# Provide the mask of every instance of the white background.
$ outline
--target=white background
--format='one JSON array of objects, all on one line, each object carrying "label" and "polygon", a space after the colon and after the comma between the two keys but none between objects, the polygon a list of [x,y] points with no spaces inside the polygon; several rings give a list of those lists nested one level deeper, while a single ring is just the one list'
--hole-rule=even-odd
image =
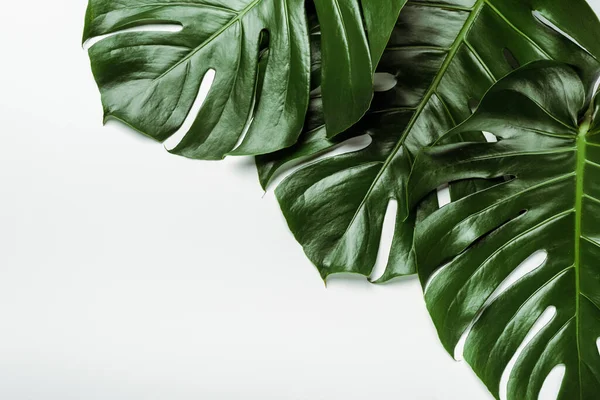
[{"label": "white background", "polygon": [[170,155],[159,145],[112,123],[102,128],[101,104],[85,53],[80,46],[85,0],[32,1],[4,1],[0,31],[0,126],[0,400],[76,399],[100,400],[267,399],[288,400],[487,399],[492,397],[464,363],[457,363],[442,349],[426,311],[418,281],[411,279],[377,287],[357,278],[331,278],[327,290],[287,228],[271,190],[263,197],[251,159],[229,159],[221,163],[192,161]]}]

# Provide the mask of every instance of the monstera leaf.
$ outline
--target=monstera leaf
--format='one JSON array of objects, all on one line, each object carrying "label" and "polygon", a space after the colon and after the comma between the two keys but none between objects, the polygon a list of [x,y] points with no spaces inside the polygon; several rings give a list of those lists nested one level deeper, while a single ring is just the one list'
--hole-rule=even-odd
[{"label": "monstera leaf", "polygon": [[331,137],[345,130],[358,121],[369,107],[372,96],[372,68],[379,62],[399,13],[406,0],[361,0],[367,30],[369,35],[371,62],[369,58],[369,49],[361,22],[361,11],[356,0],[314,0],[321,23],[323,58],[322,100],[324,108],[324,116],[329,136]]},{"label": "monstera leaf", "polygon": [[[393,75],[398,82],[392,89],[376,93],[370,111],[356,126],[338,137],[330,140],[325,127],[314,114],[320,110],[318,99],[314,101],[305,132],[295,146],[257,159],[261,183],[265,187],[275,175],[291,163],[306,163],[306,167],[289,176],[275,191],[290,228],[324,279],[332,273],[347,272],[370,276],[376,260],[384,217],[390,201],[395,200],[400,203],[390,255],[385,273],[376,282],[382,282],[415,272],[412,249],[414,223],[438,207],[436,196],[423,203],[419,212],[404,215],[405,187],[414,157],[424,147],[436,140],[439,135],[467,118],[490,86],[518,66],[535,60],[550,59],[572,63],[579,68],[586,87],[592,86],[600,54],[600,25],[596,16],[584,0],[455,0],[440,2],[407,1],[378,67],[378,72]],[[338,145],[346,138],[368,134],[372,143],[362,150],[313,162],[306,161]],[[460,198],[480,186],[481,182],[462,182],[451,186],[452,198]],[[465,133],[461,139],[482,140],[482,133]]]},{"label": "monstera leaf", "polygon": [[[425,288],[426,302],[442,342],[448,351],[452,352],[466,331],[465,358],[495,396],[499,397],[499,385],[504,369],[545,310],[555,308],[554,316],[517,355],[508,384],[508,399],[523,400],[536,399],[546,377],[553,368],[562,364],[566,369],[558,399],[597,399],[600,392],[600,354],[596,343],[600,335],[600,133],[597,127],[597,109],[590,107],[585,85],[572,67],[553,62],[543,61],[523,67],[493,86],[474,115],[442,138],[441,143],[464,132],[484,130],[498,136],[498,142],[445,144],[427,150],[417,158],[409,185],[412,202],[444,182],[471,179],[500,179],[499,183],[443,207],[433,213],[418,225],[415,243],[419,277]],[[546,260],[520,278],[512,278],[536,252],[545,252]]]},{"label": "monstera leaf", "polygon": [[[218,159],[227,154],[263,154],[295,144],[302,127],[309,99],[310,58],[305,5],[305,0],[188,0],[184,1],[166,0],[89,0],[83,41],[112,34],[91,47],[89,51],[93,72],[101,92],[106,119],[114,118],[161,142],[174,134],[182,125],[191,109],[205,74],[213,68],[216,72],[215,79],[203,106],[183,140],[171,152],[193,158]],[[319,9],[327,48],[324,54],[331,64],[323,70],[329,102],[326,118],[332,120],[331,129],[343,129],[360,119],[368,107],[372,96],[372,61],[358,0],[322,3],[336,4],[336,13],[321,5]],[[401,7],[395,0],[365,1],[363,7],[375,60],[379,57]],[[179,24],[182,29],[178,32],[139,32],[130,30],[148,24]],[[258,78],[259,62],[267,49],[263,79]],[[374,23],[374,17],[387,12],[387,18]],[[345,57],[337,58],[331,49],[343,52]]]}]

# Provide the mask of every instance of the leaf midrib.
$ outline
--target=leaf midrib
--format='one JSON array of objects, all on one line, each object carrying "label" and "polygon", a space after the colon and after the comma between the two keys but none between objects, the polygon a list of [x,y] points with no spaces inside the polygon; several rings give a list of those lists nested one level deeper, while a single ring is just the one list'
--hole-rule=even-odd
[{"label": "leaf midrib", "polygon": [[[361,202],[348,226],[345,231],[340,237],[341,238],[345,236],[348,230],[353,224],[359,213],[374,189],[377,183],[384,173],[387,168],[403,145],[408,135],[424,109],[435,92],[439,83],[444,76],[446,71],[453,60],[455,55],[459,51],[460,46],[486,2],[486,0],[478,0],[476,4],[470,9],[461,9],[457,11],[470,11],[471,13],[465,22],[453,44],[450,46],[450,50],[438,72],[433,82],[432,82],[408,124],[398,142],[387,157],[380,170]],[[427,7],[442,6],[438,4],[426,4]],[[416,2],[415,4],[420,6],[424,4]]]},{"label": "leaf midrib", "polygon": [[[485,5],[487,5],[513,29],[521,36],[528,40],[531,44],[549,59],[552,59],[537,43],[514,25],[488,0],[478,0],[471,8],[461,7],[450,7],[444,4],[412,2],[413,5],[428,7],[438,7],[458,11],[467,11],[471,13],[465,22],[455,40],[448,50],[450,50],[438,72],[434,80],[429,87],[410,121],[396,145],[387,157],[383,165],[363,199],[342,237],[346,234],[349,227],[351,226],[358,215],[358,211],[363,207],[385,171],[403,145],[419,117],[431,98],[436,92],[438,86],[452,62],[462,43],[466,43],[465,38]],[[487,72],[488,68],[482,60],[478,58]]]},{"label": "leaf midrib", "polygon": [[254,0],[247,5],[244,9],[240,10],[238,14],[229,21],[222,27],[212,35],[205,41],[191,51],[187,55],[177,62],[163,73],[154,79],[153,81],[159,80],[183,63],[188,60],[218,37],[225,31],[238,22],[251,10],[259,3],[264,0]]},{"label": "leaf midrib", "polygon": [[580,324],[580,296],[581,292],[580,281],[580,275],[582,226],[582,216],[584,192],[584,176],[586,163],[586,138],[589,128],[588,116],[586,114],[586,119],[582,124],[579,130],[577,138],[576,179],[575,202],[575,236],[574,241],[575,290],[576,299],[575,308],[575,317],[576,339],[578,358],[578,367],[579,371],[578,375],[579,383],[580,398],[583,399],[581,374],[582,370],[581,365],[581,350],[579,326]]}]

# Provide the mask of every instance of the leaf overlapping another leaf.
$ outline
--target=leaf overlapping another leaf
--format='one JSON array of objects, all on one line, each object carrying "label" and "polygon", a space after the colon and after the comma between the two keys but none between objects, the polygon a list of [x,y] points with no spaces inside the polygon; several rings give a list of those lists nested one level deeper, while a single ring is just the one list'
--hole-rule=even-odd
[{"label": "leaf overlapping another leaf", "polygon": [[[451,354],[466,331],[465,358],[497,398],[502,374],[517,349],[546,309],[554,306],[557,312],[518,356],[508,382],[508,400],[536,400],[546,376],[557,365],[565,365],[566,371],[558,399],[596,399],[600,390],[600,355],[596,343],[600,335],[600,178],[600,135],[590,129],[593,108],[588,107],[590,94],[576,72],[567,65],[544,61],[521,68],[493,86],[474,115],[442,138],[441,143],[463,132],[482,130],[494,133],[500,140],[496,143],[441,144],[425,151],[417,159],[409,185],[412,202],[444,182],[474,179],[510,178],[450,204],[434,212],[417,227],[415,245],[419,276],[424,287],[426,302],[443,344]],[[497,291],[517,268],[535,251],[546,251],[547,260],[503,291]]]},{"label": "leaf overlapping another leaf", "polygon": [[[111,34],[91,47],[89,52],[94,74],[102,95],[105,119],[114,118],[161,142],[174,134],[183,124],[197,96],[202,79],[210,69],[216,70],[215,79],[199,113],[184,138],[170,151],[190,158],[219,159],[228,154],[243,155],[263,154],[294,145],[301,131],[309,100],[310,62],[305,0],[125,0],[89,0],[83,41]],[[368,1],[362,4],[372,41],[367,42],[359,0],[352,0],[337,4],[342,12],[334,15],[321,9],[321,24],[329,29],[324,36],[328,49],[336,47],[348,55],[342,59],[333,59],[323,72],[329,111],[326,116],[332,131],[345,128],[358,120],[369,106],[372,95],[372,64],[369,44],[376,60],[388,37],[401,6],[395,1],[386,0]],[[183,29],[178,32],[133,32],[124,30],[148,24],[179,24]],[[266,47],[269,54],[262,78],[258,77],[259,62]],[[391,22],[373,25],[373,16],[385,12]],[[343,26],[345,30],[338,35],[335,26]],[[338,96],[343,91],[348,95]]]},{"label": "leaf overlapping another leaf", "polygon": [[[377,65],[384,51],[392,29],[406,0],[361,0],[362,14],[364,14],[365,27],[359,22],[362,21],[361,10],[357,0],[315,0],[316,9],[318,14],[323,38],[322,42],[323,76],[322,83],[323,107],[328,136],[332,137],[352,126],[362,117],[369,107],[372,98],[373,70]],[[365,40],[365,28],[368,34],[369,43]]]},{"label": "leaf overlapping another leaf", "polygon": [[[393,199],[404,204],[405,186],[415,155],[424,147],[435,141],[439,135],[467,118],[472,112],[471,108],[495,81],[513,70],[516,62],[522,64],[541,59],[553,59],[571,63],[580,68],[586,87],[592,86],[600,52],[600,31],[597,18],[585,1],[457,0],[442,2],[407,1],[378,67],[378,71],[393,74],[398,82],[390,91],[376,93],[371,108],[364,118],[341,138],[330,140],[322,125],[315,124],[316,118],[309,118],[312,129],[306,130],[296,145],[281,152],[258,158],[259,176],[264,187],[288,163],[297,162],[337,146],[342,139],[367,133],[373,141],[364,150],[325,159],[308,165],[290,176],[277,188],[276,193],[290,228],[324,279],[331,274],[345,272],[370,276],[377,256],[382,226],[388,203]],[[420,211],[406,215],[402,204],[396,218],[396,227],[386,271],[377,283],[416,272],[412,252],[414,223],[438,207],[435,195],[421,205]],[[451,185],[452,198],[456,199],[472,192],[485,182],[471,181]],[[461,139],[483,139],[481,133],[466,132]],[[541,16],[554,23],[552,27]]]},{"label": "leaf overlapping another leaf", "polygon": [[[595,399],[600,390],[600,270],[595,267],[600,256],[600,187],[596,182],[600,172],[600,105],[593,106],[591,88],[600,72],[600,23],[584,0],[318,0],[306,2],[302,0],[89,0],[84,39],[109,35],[90,49],[91,65],[102,95],[106,118],[117,119],[162,142],[183,126],[206,73],[213,68],[217,75],[205,102],[186,136],[171,152],[193,158],[216,159],[229,155],[255,155],[263,188],[291,163],[304,164],[275,191],[291,230],[324,279],[333,273],[348,272],[371,276],[377,255],[384,218],[391,200],[400,202],[388,264],[378,283],[418,271],[428,307],[445,348],[451,353],[466,336],[466,359],[496,398],[500,395],[500,381],[514,360],[508,387],[508,400],[536,399],[549,372],[559,364],[567,367],[559,399]],[[357,136],[367,136],[371,143],[361,150],[310,162],[314,158]],[[394,75],[395,87],[372,96],[373,70],[380,60],[377,72]],[[531,256],[543,251],[547,260],[514,283],[511,278]],[[126,29],[153,24],[180,24],[180,32],[131,32]],[[439,209],[435,189],[449,182],[452,202]],[[534,328],[550,308],[557,311],[531,342],[527,340]],[[494,133],[500,141],[486,144],[483,131]],[[402,10],[390,39],[390,30]]]}]

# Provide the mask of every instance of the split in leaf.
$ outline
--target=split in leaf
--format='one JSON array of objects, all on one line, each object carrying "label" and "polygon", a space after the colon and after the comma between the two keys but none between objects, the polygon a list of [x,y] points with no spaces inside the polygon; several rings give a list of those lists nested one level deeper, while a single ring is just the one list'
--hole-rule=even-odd
[{"label": "split in leaf", "polygon": [[[471,115],[472,110],[492,84],[518,66],[535,60],[552,59],[571,63],[580,69],[586,87],[592,86],[600,52],[600,23],[585,1],[543,0],[455,0],[442,3],[409,1],[404,6],[377,70],[395,76],[397,83],[393,89],[376,93],[370,110],[360,122],[339,136],[330,139],[322,119],[319,98],[314,98],[305,130],[298,143],[289,149],[256,158],[263,187],[288,164],[305,162],[307,166],[287,178],[275,191],[290,228],[324,279],[331,274],[346,272],[370,276],[376,260],[384,217],[390,201],[396,199],[404,210],[405,186],[416,154],[448,130]],[[414,273],[413,234],[415,222],[425,217],[438,206],[434,195],[422,203],[419,210],[407,215],[401,211],[396,215],[396,227],[387,267],[379,282]],[[373,141],[365,149],[310,163],[311,158],[341,144],[345,139],[368,134]],[[452,183],[450,190],[453,199],[460,198],[488,183],[478,181]],[[458,140],[485,140],[480,132],[466,132]]]},{"label": "split in leaf", "polygon": [[[528,334],[547,309],[556,309],[554,316],[518,354],[508,382],[508,400],[537,400],[542,384],[552,369],[559,365],[567,367],[558,400],[596,399],[600,390],[600,354],[596,343],[600,335],[600,173],[600,132],[597,128],[597,110],[589,106],[590,93],[574,69],[556,62],[542,61],[522,67],[493,86],[473,116],[441,138],[438,145],[422,152],[417,158],[408,187],[412,204],[442,183],[477,179],[489,180],[492,185],[436,210],[418,225],[415,237],[415,248],[419,277],[425,289],[426,303],[444,346],[452,354],[461,337],[466,334],[465,359],[498,399],[502,374]],[[497,136],[499,142],[447,144],[454,136],[473,131],[488,131]],[[545,252],[545,261],[511,284],[504,285],[526,260],[538,252]]]},{"label": "split in leaf", "polygon": [[[89,50],[93,72],[101,92],[105,118],[114,118],[159,141],[164,141],[175,133],[185,121],[197,96],[202,80],[209,70],[215,70],[215,78],[204,102],[189,131],[171,152],[192,158],[219,159],[228,154],[243,155],[263,154],[294,145],[301,131],[309,100],[310,64],[306,9],[312,3],[301,0],[188,0],[184,1],[166,0],[89,0],[83,40],[104,37]],[[336,126],[344,128],[356,122],[369,106],[372,95],[372,60],[358,0],[339,2],[338,14],[321,10],[321,25],[328,28],[324,35],[328,48],[341,49],[348,57],[335,58],[331,51],[325,52],[331,60],[323,71],[327,84],[328,110],[326,116],[334,132]],[[366,22],[372,24],[372,17],[386,11],[388,22],[370,26],[371,50],[377,60],[401,7],[396,1],[379,0],[363,3]],[[130,31],[150,24],[175,24],[182,28],[176,32],[152,31]],[[344,27],[346,31],[338,36],[336,27]],[[264,64],[263,75],[259,76],[260,62]],[[333,79],[337,69],[339,77]]]}]

